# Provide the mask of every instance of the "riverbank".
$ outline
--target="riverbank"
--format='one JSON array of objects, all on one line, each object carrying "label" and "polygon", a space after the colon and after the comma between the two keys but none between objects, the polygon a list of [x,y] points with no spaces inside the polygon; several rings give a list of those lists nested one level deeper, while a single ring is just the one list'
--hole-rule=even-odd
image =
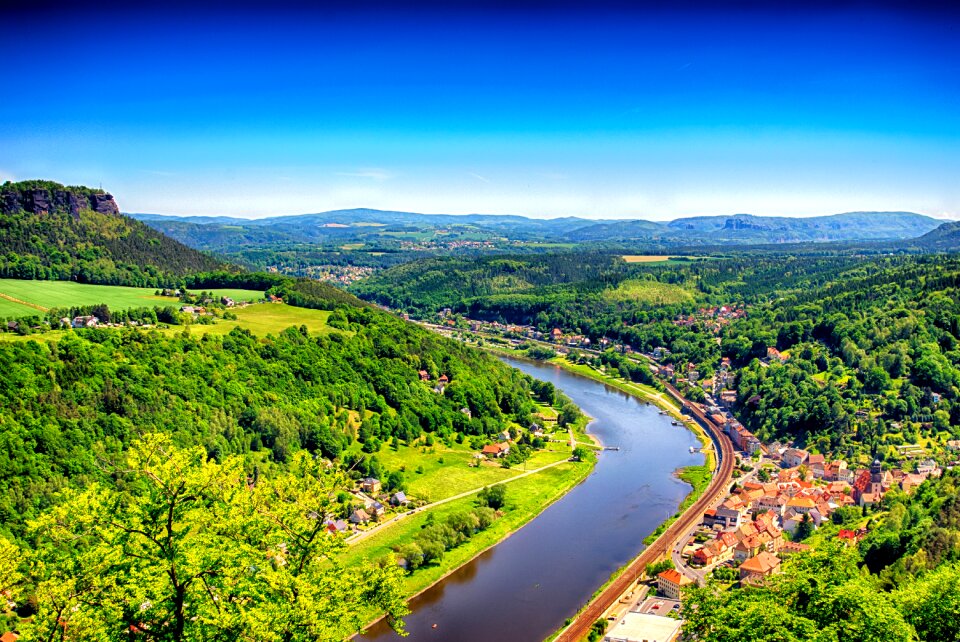
[{"label": "riverbank", "polygon": [[[439,562],[419,569],[405,576],[402,587],[404,599],[410,601],[491,548],[503,542],[589,476],[596,464],[596,456],[581,462],[569,460],[571,449],[565,438],[569,431],[577,442],[596,443],[585,429],[592,419],[584,413],[580,419],[566,429],[557,429],[554,439],[563,434],[562,441],[548,444],[547,450],[537,452],[528,464],[532,470],[525,474],[518,465],[509,470],[498,467],[483,470],[498,478],[489,480],[489,485],[506,484],[507,502],[501,517],[490,526],[451,550],[446,551]],[[441,522],[451,515],[472,510],[477,504],[476,496],[484,487],[475,487],[454,497],[436,498],[433,504],[403,515],[401,519],[389,522],[385,528],[368,536],[354,539],[337,560],[345,567],[392,558],[396,547],[411,542],[429,520]],[[460,452],[465,446],[455,445],[456,453],[436,443],[425,456],[406,462],[408,470],[416,465],[433,479],[440,473],[450,473],[451,466],[468,465],[473,453]],[[403,452],[392,452],[385,446],[378,454],[386,465],[394,467],[404,462]],[[462,481],[447,474],[440,481],[446,494],[455,490]],[[429,497],[425,488],[416,474],[409,481],[417,496]],[[365,630],[382,620],[382,613],[371,611],[364,616]],[[562,460],[554,460],[560,453],[558,447],[565,453]],[[555,410],[547,408],[540,411],[556,414]],[[436,461],[445,462],[438,471]]]},{"label": "riverbank", "polygon": [[[507,505],[503,515],[488,528],[478,533],[461,545],[445,553],[441,563],[419,569],[404,578],[403,587],[405,599],[410,600],[442,581],[461,567],[505,540],[541,513],[589,476],[596,462],[574,462],[570,461],[507,484]],[[430,514],[438,522],[453,514],[470,510],[476,506],[476,500],[474,496],[453,501],[429,511],[412,516],[388,531],[357,544],[340,557],[340,563],[346,566],[392,556],[394,547],[408,542],[424,527]],[[364,618],[367,622],[366,630],[382,619],[382,613],[371,612]]]}]

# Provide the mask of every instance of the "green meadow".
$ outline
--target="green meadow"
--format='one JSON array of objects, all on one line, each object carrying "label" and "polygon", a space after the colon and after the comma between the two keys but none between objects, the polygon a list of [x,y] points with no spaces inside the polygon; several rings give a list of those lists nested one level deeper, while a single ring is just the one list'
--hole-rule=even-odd
[{"label": "green meadow", "polygon": [[[157,289],[88,284],[66,281],[39,281],[8,279],[0,279],[0,315],[11,316],[35,314],[49,309],[104,304],[113,309],[125,309],[137,307],[180,305],[176,299],[154,295]],[[239,301],[255,301],[263,298],[263,292],[237,289],[210,289],[211,293],[217,297],[227,296]]]}]

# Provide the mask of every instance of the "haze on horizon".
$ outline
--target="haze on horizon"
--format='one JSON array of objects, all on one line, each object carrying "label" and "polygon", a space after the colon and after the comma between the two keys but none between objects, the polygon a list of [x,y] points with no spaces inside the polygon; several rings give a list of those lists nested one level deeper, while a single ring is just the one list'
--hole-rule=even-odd
[{"label": "haze on horizon", "polygon": [[277,5],[271,10],[253,7],[83,10],[41,3],[7,12],[0,54],[19,75],[14,99],[0,103],[0,181],[45,178],[71,184],[104,185],[127,212],[258,217],[361,207],[412,212],[514,214],[543,218],[559,217],[672,219],[684,216],[744,213],[806,217],[848,211],[901,210],[960,219],[960,41],[954,36],[958,17],[948,9],[906,5],[762,9],[686,4],[675,10],[599,4],[489,8],[481,3],[422,5],[399,12],[384,7],[307,9]]}]

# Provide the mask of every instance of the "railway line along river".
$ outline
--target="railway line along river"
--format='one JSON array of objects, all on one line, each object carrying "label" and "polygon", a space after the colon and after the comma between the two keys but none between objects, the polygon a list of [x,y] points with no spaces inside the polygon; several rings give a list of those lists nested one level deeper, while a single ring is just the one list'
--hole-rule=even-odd
[{"label": "railway line along river", "polygon": [[[658,408],[598,382],[571,373],[553,365],[502,358],[505,362],[539,379],[551,382],[594,419],[587,429],[607,446],[618,446],[619,450],[602,452],[590,476],[521,529],[410,601],[411,613],[405,619],[410,641],[428,640],[466,642],[536,642],[544,639],[563,625],[615,571],[633,559],[643,548],[642,540],[677,511],[678,506],[692,488],[673,474],[680,467],[703,464],[702,454],[688,450],[701,444],[686,427],[671,425],[671,417],[659,414]],[[357,640],[401,640],[382,620]]]}]

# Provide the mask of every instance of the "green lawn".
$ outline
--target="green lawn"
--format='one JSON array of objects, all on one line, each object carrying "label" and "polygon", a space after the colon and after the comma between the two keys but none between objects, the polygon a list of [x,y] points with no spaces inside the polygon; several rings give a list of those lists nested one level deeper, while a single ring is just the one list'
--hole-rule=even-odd
[{"label": "green lawn", "polygon": [[0,297],[0,317],[10,317],[8,318],[22,317],[42,314],[42,312],[36,308],[25,305]]},{"label": "green lawn", "polygon": [[[0,279],[0,294],[47,309],[102,304],[106,304],[112,309],[122,309],[151,306],[180,305],[177,300],[169,297],[154,296],[157,289],[85,284],[67,281],[38,281],[7,279]],[[245,300],[250,301],[263,299],[263,292],[235,289],[209,289],[216,297],[227,296],[239,301]],[[31,310],[23,314],[36,314],[39,310],[0,299],[6,303]],[[11,314],[19,314],[21,310],[16,310]],[[5,308],[0,307],[0,315]]]},{"label": "green lawn", "polygon": [[[278,303],[264,303],[231,310],[238,317],[237,321],[218,319],[215,325],[203,325],[195,324],[190,327],[190,333],[222,335],[228,334],[235,326],[245,328],[257,335],[276,334],[287,328],[305,325],[311,333],[325,333],[331,330],[326,324],[330,312],[297,307]],[[182,332],[183,326],[173,326],[164,332]]]}]

